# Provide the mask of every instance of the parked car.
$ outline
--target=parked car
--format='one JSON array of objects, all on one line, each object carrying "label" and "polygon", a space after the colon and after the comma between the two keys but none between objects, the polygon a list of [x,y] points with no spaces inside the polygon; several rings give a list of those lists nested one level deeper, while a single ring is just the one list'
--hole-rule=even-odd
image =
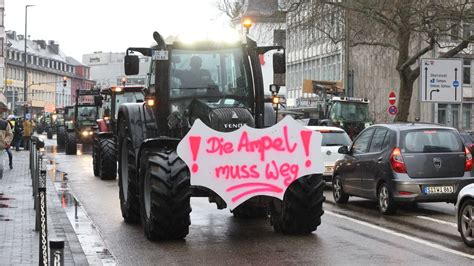
[{"label": "parked car", "polygon": [[470,247],[474,247],[474,184],[470,184],[461,189],[458,195],[456,206],[456,212],[458,228],[462,239],[465,244]]},{"label": "parked car", "polygon": [[471,134],[467,132],[460,132],[461,137],[463,142],[466,147],[470,149],[471,153],[473,153],[474,149],[474,143],[473,138]]},{"label": "parked car", "polygon": [[405,123],[401,124],[387,124],[371,126],[359,134],[350,147],[343,146],[339,149],[340,153],[345,154],[344,158],[336,163],[333,181],[333,195],[336,203],[346,203],[351,195],[378,200],[379,209],[382,214],[390,214],[396,211],[398,202],[455,202],[457,193],[462,187],[474,181],[470,173],[473,166],[473,161],[471,153],[463,144],[459,132],[453,128],[427,124]]},{"label": "parked car", "polygon": [[323,176],[326,182],[332,182],[332,177],[336,161],[343,158],[342,154],[338,153],[339,148],[343,146],[348,146],[351,144],[351,140],[347,133],[342,129],[337,127],[323,126],[307,126],[305,127],[311,130],[320,132],[322,135],[322,146],[321,153],[322,159],[324,163],[325,169]]}]

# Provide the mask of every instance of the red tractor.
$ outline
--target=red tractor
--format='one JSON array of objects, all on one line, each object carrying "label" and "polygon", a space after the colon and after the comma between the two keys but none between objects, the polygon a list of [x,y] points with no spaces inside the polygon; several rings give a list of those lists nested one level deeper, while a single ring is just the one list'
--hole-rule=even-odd
[{"label": "red tractor", "polygon": [[144,86],[115,86],[101,91],[103,99],[102,110],[102,116],[97,121],[97,127],[93,139],[93,167],[94,175],[101,177],[102,180],[112,180],[116,178],[117,172],[117,151],[116,144],[117,130],[116,126],[118,109],[122,103],[129,103],[144,102]]}]

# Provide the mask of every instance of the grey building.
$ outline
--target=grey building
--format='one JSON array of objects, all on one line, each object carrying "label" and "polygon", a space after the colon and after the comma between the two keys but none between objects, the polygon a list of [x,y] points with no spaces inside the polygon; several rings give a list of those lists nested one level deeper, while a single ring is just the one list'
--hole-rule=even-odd
[{"label": "grey building", "polygon": [[150,64],[150,58],[142,56],[140,58],[140,73],[137,75],[129,76],[125,77],[124,66],[124,61],[125,53],[116,53],[110,52],[106,53],[100,52],[93,52],[95,53],[83,55],[82,63],[90,67],[90,78],[96,82],[97,86],[104,88],[122,84],[122,79],[125,78],[128,85],[145,85]]}]

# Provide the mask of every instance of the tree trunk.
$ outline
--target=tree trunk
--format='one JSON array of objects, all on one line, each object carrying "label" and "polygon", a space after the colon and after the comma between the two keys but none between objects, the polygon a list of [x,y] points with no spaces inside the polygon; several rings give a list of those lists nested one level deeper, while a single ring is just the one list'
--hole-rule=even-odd
[{"label": "tree trunk", "polygon": [[407,69],[405,71],[399,72],[400,80],[399,102],[398,103],[398,113],[395,120],[399,122],[407,122],[409,114],[410,105],[413,92],[414,79],[410,78],[410,74],[411,70]]}]

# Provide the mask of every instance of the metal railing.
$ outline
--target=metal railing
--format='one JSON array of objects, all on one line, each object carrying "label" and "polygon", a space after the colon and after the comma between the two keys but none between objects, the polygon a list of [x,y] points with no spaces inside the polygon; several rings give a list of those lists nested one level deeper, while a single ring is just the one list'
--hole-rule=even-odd
[{"label": "metal railing", "polygon": [[[39,241],[39,265],[63,265],[64,261],[63,255],[64,241],[62,240],[56,240],[48,242],[47,210],[46,189],[47,177],[47,173],[43,159],[45,142],[40,138],[36,136],[32,136],[30,142],[30,170],[32,182],[34,202],[34,206],[36,213],[35,231],[40,232]],[[48,251],[50,251],[49,246],[51,246],[51,257]]]}]

